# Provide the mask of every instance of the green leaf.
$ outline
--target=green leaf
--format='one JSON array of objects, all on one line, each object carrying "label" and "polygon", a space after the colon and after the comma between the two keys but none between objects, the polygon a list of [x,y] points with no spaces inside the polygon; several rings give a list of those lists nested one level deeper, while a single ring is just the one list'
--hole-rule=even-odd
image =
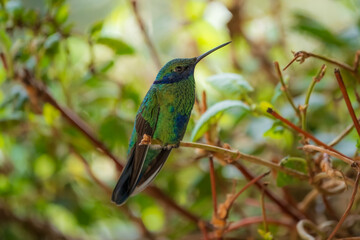
[{"label": "green leaf", "polygon": [[[292,169],[302,173],[307,173],[307,164],[305,159],[296,157],[287,157],[283,159],[282,159],[280,163],[280,166],[284,166],[283,167]],[[291,184],[295,184],[299,182],[299,179],[296,178],[292,176],[282,172],[279,172],[276,179],[277,183],[277,186],[281,187],[286,186]]]},{"label": "green leaf", "polygon": [[249,106],[242,102],[243,101],[230,100],[226,100],[217,103],[209,108],[200,118],[197,122],[192,132],[191,137],[191,141],[195,141],[197,140],[207,131],[210,124],[219,119],[224,112],[225,111],[232,108],[238,108],[249,111],[250,110]]},{"label": "green leaf", "polygon": [[62,24],[63,23],[67,20],[69,13],[69,6],[65,4],[62,5],[58,8],[55,16],[55,20],[58,24]]},{"label": "green leaf", "polygon": [[207,82],[213,87],[217,90],[224,94],[229,95],[229,94],[234,95],[240,95],[253,91],[253,89],[248,82],[244,79],[242,75],[238,74],[230,73],[224,73],[220,74],[214,75],[208,78],[207,77]]},{"label": "green leaf", "polygon": [[43,114],[45,122],[50,126],[54,125],[54,122],[59,118],[60,114],[60,112],[58,110],[48,103],[45,103],[43,109]]},{"label": "green leaf", "polygon": [[106,46],[112,49],[117,55],[130,54],[134,53],[134,49],[130,46],[121,40],[109,37],[100,37],[97,41],[98,44],[101,44]]},{"label": "green leaf", "polygon": [[268,240],[272,240],[274,239],[272,234],[271,232],[267,232],[261,229],[258,229],[258,231],[259,235],[263,238],[261,239]]},{"label": "green leaf", "polygon": [[1,45],[3,45],[7,52],[8,51],[9,51],[11,47],[11,40],[9,36],[5,31],[4,29],[0,29],[0,41]]},{"label": "green leaf", "polygon": [[345,42],[334,34],[325,26],[319,22],[301,13],[295,13],[295,17],[297,21],[297,22],[293,28],[297,30],[305,33],[317,38],[324,43],[325,43],[337,46],[342,46],[346,43]]},{"label": "green leaf", "polygon": [[102,29],[104,24],[103,21],[99,21],[95,23],[94,23],[89,30],[90,35],[93,37],[97,37],[100,33]]}]

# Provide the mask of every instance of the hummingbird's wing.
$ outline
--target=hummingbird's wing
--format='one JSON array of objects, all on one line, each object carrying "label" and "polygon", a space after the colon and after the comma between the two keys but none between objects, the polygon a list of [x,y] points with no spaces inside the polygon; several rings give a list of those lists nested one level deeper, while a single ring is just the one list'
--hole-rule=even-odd
[{"label": "hummingbird's wing", "polygon": [[150,145],[139,145],[144,135],[145,134],[152,137],[154,133],[159,112],[159,105],[157,101],[156,92],[156,88],[150,88],[141,105],[136,117],[134,129],[132,135],[130,142],[129,148],[128,159],[127,163],[114,189],[112,196],[112,201],[119,205],[125,202],[132,193],[137,185],[144,163]]}]

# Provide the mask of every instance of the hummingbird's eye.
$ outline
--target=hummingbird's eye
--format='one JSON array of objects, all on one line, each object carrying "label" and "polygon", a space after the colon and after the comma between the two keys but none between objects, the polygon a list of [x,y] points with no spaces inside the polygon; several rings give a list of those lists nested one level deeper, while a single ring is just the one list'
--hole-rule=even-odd
[{"label": "hummingbird's eye", "polygon": [[185,68],[181,66],[176,66],[174,70],[174,72],[178,72],[178,73],[182,72]]}]

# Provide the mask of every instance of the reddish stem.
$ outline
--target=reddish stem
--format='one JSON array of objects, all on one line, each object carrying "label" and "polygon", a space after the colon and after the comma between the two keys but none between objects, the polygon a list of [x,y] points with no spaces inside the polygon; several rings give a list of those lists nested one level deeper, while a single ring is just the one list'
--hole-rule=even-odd
[{"label": "reddish stem", "polygon": [[312,140],[317,144],[324,147],[325,148],[337,153],[342,156],[348,158],[350,158],[345,155],[339,152],[321,141],[316,138],[312,135],[298,127],[291,122],[280,115],[272,109],[268,107],[267,112],[284,123],[299,133]]},{"label": "reddish stem", "polygon": [[346,104],[351,117],[354,123],[354,125],[357,131],[359,136],[360,136],[360,125],[355,114],[354,110],[352,106],[343,80],[339,69],[337,67],[334,71],[335,75],[341,91],[342,93]]},{"label": "reddish stem", "polygon": [[210,156],[209,159],[209,166],[210,174],[211,188],[212,194],[213,206],[214,214],[216,217],[217,213],[217,205],[216,188],[215,172],[214,167],[213,156]]}]

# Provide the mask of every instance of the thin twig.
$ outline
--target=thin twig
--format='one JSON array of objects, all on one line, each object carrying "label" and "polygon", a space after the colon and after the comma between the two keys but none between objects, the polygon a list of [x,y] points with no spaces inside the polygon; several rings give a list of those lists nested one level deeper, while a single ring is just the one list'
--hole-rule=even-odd
[{"label": "thin twig", "polygon": [[[294,53],[294,57],[290,62],[283,70],[284,71],[296,60],[302,63],[308,58],[311,57],[317,58],[330,63],[336,65],[353,73],[356,74],[358,64],[353,67],[347,64],[339,62],[335,60],[309,52],[303,51],[299,51]],[[360,53],[357,53],[356,56],[359,54],[360,54]]]},{"label": "thin twig", "polygon": [[[342,132],[334,139],[330,142],[328,143],[329,144],[327,145],[332,147],[339,143],[339,142],[351,132],[354,127],[354,124],[353,123],[351,124],[344,129],[343,132]],[[358,120],[359,122],[359,119]]]},{"label": "thin twig", "polygon": [[348,164],[352,165],[354,162],[355,161],[350,158],[333,151],[329,149],[327,149],[313,145],[305,145],[301,148],[306,151],[312,150],[320,152],[325,153],[341,160]]},{"label": "thin twig", "polygon": [[272,109],[270,108],[268,108],[267,112],[274,116],[276,118],[280,120],[287,125],[299,133],[312,140],[317,144],[322,146],[325,148],[337,153],[345,158],[349,158],[348,157],[334,149],[316,138],[314,136],[298,127],[291,122],[280,115]]},{"label": "thin twig", "polygon": [[268,226],[266,213],[265,202],[264,198],[265,194],[264,195],[265,185],[263,189],[261,192],[261,199],[260,199],[263,219],[264,228],[265,232],[268,232]]},{"label": "thin twig", "polygon": [[358,172],[357,175],[355,182],[355,183],[352,195],[347,207],[345,211],[340,220],[330,235],[327,239],[327,240],[331,240],[335,235],[345,220],[351,209],[354,202],[357,191],[360,178],[360,172]]},{"label": "thin twig", "polygon": [[218,214],[217,213],[217,204],[216,189],[215,172],[214,167],[213,156],[209,156],[209,166],[210,172],[211,190],[212,194],[213,206],[214,215]]},{"label": "thin twig", "polygon": [[360,136],[360,125],[358,121],[353,108],[350,101],[346,88],[341,75],[340,70],[336,68],[334,71],[335,75],[341,91],[343,95],[345,101],[349,112],[359,136]]},{"label": "thin twig", "polygon": [[284,80],[280,69],[279,64],[276,60],[274,63],[275,69],[278,75],[280,82],[282,86],[282,90],[284,91],[285,95],[288,100],[288,101],[294,110],[297,116],[301,119],[300,111],[299,110],[295,105],[292,97],[286,84]]},{"label": "thin twig", "polygon": [[309,105],[310,97],[312,93],[316,83],[317,83],[322,79],[325,74],[326,69],[326,65],[324,64],[323,64],[320,70],[317,74],[313,79],[307,91],[305,99],[304,105],[301,109],[302,113],[302,129],[306,131],[306,119],[307,109]]},{"label": "thin twig", "polygon": [[147,31],[146,30],[145,25],[141,18],[139,11],[138,12],[137,0],[131,0],[131,4],[133,8],[134,13],[138,24],[143,35],[145,42],[147,45],[151,53],[151,55],[157,67],[160,69],[162,65],[161,64],[160,58],[159,55],[158,55],[154,45],[150,38],[150,37]]}]

